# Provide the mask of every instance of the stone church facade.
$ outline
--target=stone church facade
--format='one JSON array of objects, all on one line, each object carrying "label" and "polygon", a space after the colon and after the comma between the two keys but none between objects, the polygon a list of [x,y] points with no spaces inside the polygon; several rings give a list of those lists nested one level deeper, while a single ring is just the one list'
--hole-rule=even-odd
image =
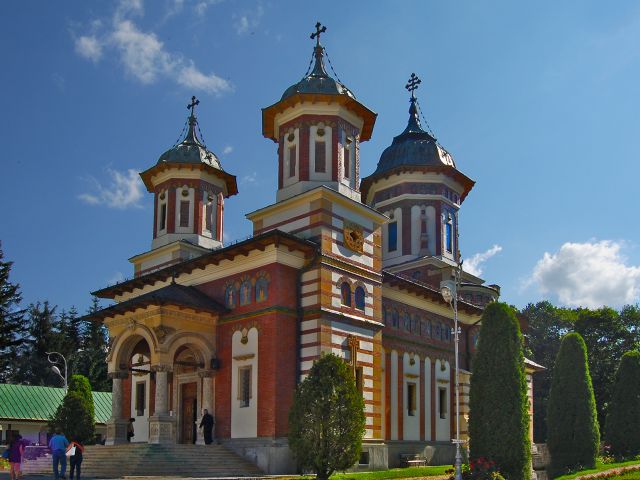
[{"label": "stone church facade", "polygon": [[[452,285],[458,267],[458,210],[475,183],[459,170],[451,155],[421,126],[412,84],[408,124],[381,156],[376,171],[361,180],[360,143],[370,139],[377,116],[345,86],[327,74],[318,35],[312,72],[286,90],[278,102],[262,110],[263,135],[277,144],[278,186],[276,202],[247,214],[254,227],[251,239],[223,246],[224,202],[238,192],[235,176],[225,171],[217,157],[200,141],[193,98],[186,137],[140,175],[154,201],[152,249],[133,258],[134,278],[94,292],[100,298],[114,300],[112,305],[90,315],[109,329],[108,371],[113,381],[113,405],[106,444],[125,443],[128,418],[136,419],[134,442],[165,443],[204,443],[197,425],[204,408],[215,415],[215,438],[255,462],[265,473],[295,472],[295,463],[287,446],[288,414],[296,387],[320,355],[331,351],[349,362],[365,401],[366,427],[361,464],[375,469],[396,466],[402,453],[419,453],[435,464],[452,461],[455,426],[453,311],[439,291],[443,284]],[[460,324],[461,410],[462,438],[466,436],[469,370],[484,304],[498,299],[500,288],[462,271],[458,291],[458,316]]]}]

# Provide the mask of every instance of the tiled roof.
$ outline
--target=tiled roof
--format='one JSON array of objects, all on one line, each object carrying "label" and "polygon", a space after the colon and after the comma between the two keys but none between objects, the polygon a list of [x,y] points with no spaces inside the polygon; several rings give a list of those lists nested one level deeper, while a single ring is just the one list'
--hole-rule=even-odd
[{"label": "tiled roof", "polygon": [[[0,384],[0,419],[43,421],[48,421],[55,413],[65,394],[64,389],[60,388],[7,384]],[[111,392],[93,392],[93,397],[96,423],[106,423],[111,416]]]}]

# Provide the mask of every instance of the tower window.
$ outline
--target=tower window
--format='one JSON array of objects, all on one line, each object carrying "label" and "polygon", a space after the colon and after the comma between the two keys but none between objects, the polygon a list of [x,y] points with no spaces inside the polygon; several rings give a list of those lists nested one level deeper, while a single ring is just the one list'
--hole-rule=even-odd
[{"label": "tower window", "polygon": [[179,223],[180,227],[189,227],[189,220],[190,202],[188,201],[181,201],[180,204],[180,216]]},{"label": "tower window", "polygon": [[238,399],[240,402],[240,406],[241,408],[250,406],[250,400],[252,396],[251,391],[252,375],[251,366],[246,366],[238,368]]},{"label": "tower window", "polygon": [[346,145],[343,149],[343,159],[344,173],[343,175],[345,179],[349,179],[350,177],[351,163],[350,154],[350,150]]},{"label": "tower window", "polygon": [[416,412],[416,383],[407,383],[407,412],[408,416],[415,416]]},{"label": "tower window", "polygon": [[160,206],[160,224],[159,230],[165,230],[166,228],[167,212],[167,205],[168,204],[164,203]]},{"label": "tower window", "polygon": [[351,306],[351,290],[350,286],[347,282],[343,282],[341,286],[341,303],[346,306]]},{"label": "tower window", "polygon": [[445,238],[446,248],[449,253],[453,252],[453,249],[452,224],[450,219],[445,225]]},{"label": "tower window", "polygon": [[296,158],[297,154],[295,145],[293,145],[288,148],[289,164],[289,177],[295,177],[296,173]]},{"label": "tower window", "polygon": [[315,141],[315,173],[326,173],[326,143],[323,141]]},{"label": "tower window", "polygon": [[364,311],[365,307],[365,291],[363,287],[359,286],[355,289],[354,298],[355,296],[355,307],[360,310]]},{"label": "tower window", "polygon": [[362,395],[363,392],[364,383],[363,374],[363,368],[361,367],[356,367],[355,372],[355,376],[356,386],[358,390]]},{"label": "tower window", "polygon": [[388,224],[388,252],[397,251],[397,222],[392,222]]},{"label": "tower window", "polygon": [[440,419],[446,419],[447,411],[447,405],[448,401],[447,396],[447,389],[440,386],[439,391],[439,415]]}]

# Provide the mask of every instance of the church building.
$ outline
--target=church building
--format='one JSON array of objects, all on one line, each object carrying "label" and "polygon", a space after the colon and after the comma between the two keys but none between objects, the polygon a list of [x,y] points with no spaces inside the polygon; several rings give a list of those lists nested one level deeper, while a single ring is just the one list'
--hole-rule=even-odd
[{"label": "church building", "polygon": [[[413,74],[406,88],[410,91],[408,122],[398,119],[399,134],[381,154],[375,171],[362,179],[360,145],[371,138],[377,116],[352,91],[327,73],[318,24],[314,38],[315,65],[303,79],[286,89],[279,100],[262,110],[262,134],[276,144],[278,187],[273,205],[259,205],[245,217],[254,225],[252,238],[229,245],[223,245],[225,200],[239,193],[235,176],[224,169],[218,157],[203,144],[195,109],[199,102],[192,98],[186,136],[140,175],[154,202],[151,250],[131,257],[135,277],[93,293],[114,303],[90,316],[109,330],[108,372],[113,381],[111,418],[107,425],[107,445],[127,442],[127,419],[135,418],[135,443],[204,443],[197,425],[205,408],[215,416],[215,439],[253,461],[266,473],[294,473],[296,464],[287,445],[288,415],[296,387],[322,353],[335,353],[349,363],[365,402],[366,425],[361,466],[374,469],[398,466],[401,454],[420,454],[434,464],[452,462],[455,436],[454,312],[440,292],[447,285],[458,297],[461,438],[467,437],[469,371],[484,305],[499,298],[500,288],[460,269],[458,211],[474,185],[434,137],[422,128],[415,93],[420,80]],[[529,386],[535,365],[527,366]]]}]

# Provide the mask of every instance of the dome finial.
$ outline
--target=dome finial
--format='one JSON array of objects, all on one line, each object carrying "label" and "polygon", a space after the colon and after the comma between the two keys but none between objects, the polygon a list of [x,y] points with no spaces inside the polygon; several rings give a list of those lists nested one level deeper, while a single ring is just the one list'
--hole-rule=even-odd
[{"label": "dome finial", "polygon": [[315,61],[313,70],[310,75],[311,77],[322,78],[329,77],[325,69],[324,64],[323,58],[324,54],[324,48],[320,44],[320,35],[326,31],[326,26],[322,26],[321,22],[317,22],[315,26],[316,31],[310,35],[311,40],[316,39],[316,45],[314,49]]},{"label": "dome finial", "polygon": [[195,107],[201,102],[194,96],[191,97],[191,103],[187,105],[187,109],[191,111],[188,121],[189,126],[188,131],[182,143],[189,144],[204,145],[199,139],[196,133],[197,118],[195,116]]},{"label": "dome finial", "polygon": [[409,111],[410,115],[407,127],[406,126],[405,132],[411,132],[424,133],[424,130],[422,129],[420,121],[416,104],[417,100],[415,95],[415,91],[418,87],[422,80],[414,73],[412,73],[405,87],[411,94],[410,103],[411,103]]}]

